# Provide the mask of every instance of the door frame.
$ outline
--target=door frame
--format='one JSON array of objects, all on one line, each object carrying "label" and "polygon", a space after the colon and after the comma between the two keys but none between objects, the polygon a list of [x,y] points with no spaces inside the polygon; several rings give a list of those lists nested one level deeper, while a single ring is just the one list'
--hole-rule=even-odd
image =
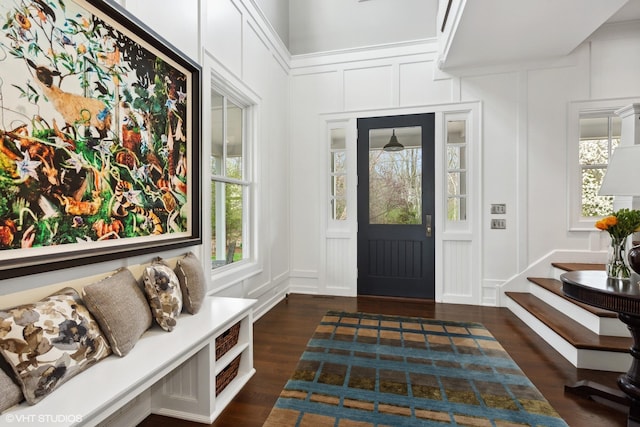
[{"label": "door frame", "polygon": [[[295,275],[299,277],[290,284],[290,291],[342,296],[357,297],[357,118],[429,113],[435,113],[434,179],[435,191],[435,217],[434,228],[439,231],[435,238],[435,301],[477,305],[496,305],[499,298],[498,285],[493,281],[482,279],[482,201],[481,120],[482,103],[478,101],[406,108],[396,108],[319,114],[318,122],[319,167],[318,172],[320,240],[318,250],[319,263],[317,272],[307,271],[297,271]],[[451,116],[466,116],[472,144],[469,154],[470,170],[469,182],[468,219],[463,225],[445,221],[446,193],[444,175],[445,155],[444,144],[446,119]],[[348,219],[343,221],[332,221],[327,195],[331,192],[328,168],[330,156],[330,128],[344,127],[346,136],[347,174],[347,199]],[[456,263],[456,259],[447,259],[450,252],[444,253],[445,245],[466,244],[472,246],[464,263],[469,266],[464,283],[454,276],[451,270]],[[473,284],[465,289],[467,282]],[[336,266],[336,259],[342,264]]]}]

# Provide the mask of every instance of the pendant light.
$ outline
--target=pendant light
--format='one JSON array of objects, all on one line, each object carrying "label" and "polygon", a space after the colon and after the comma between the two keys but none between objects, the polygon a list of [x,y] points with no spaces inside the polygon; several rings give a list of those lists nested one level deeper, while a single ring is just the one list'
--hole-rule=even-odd
[{"label": "pendant light", "polygon": [[384,151],[392,152],[401,151],[405,148],[404,147],[401,143],[400,144],[395,134],[395,129],[393,129],[393,133],[389,141],[383,148]]}]

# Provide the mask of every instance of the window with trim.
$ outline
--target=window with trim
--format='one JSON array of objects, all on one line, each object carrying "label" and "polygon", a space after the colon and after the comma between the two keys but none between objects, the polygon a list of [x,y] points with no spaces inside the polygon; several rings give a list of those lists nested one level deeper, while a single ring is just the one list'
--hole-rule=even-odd
[{"label": "window with trim", "polygon": [[578,101],[569,104],[568,114],[567,171],[568,186],[567,191],[569,230],[576,231],[593,231],[595,222],[603,216],[611,214],[613,207],[613,198],[597,196],[612,154],[620,143],[621,139],[622,119],[615,112],[627,105],[639,102],[638,98],[619,98],[615,99]]},{"label": "window with trim", "polygon": [[248,217],[250,185],[246,147],[246,127],[245,108],[238,102],[212,89],[211,100],[211,156],[210,160],[211,178],[211,252],[212,268],[217,268],[249,258],[248,247]]},{"label": "window with trim", "polygon": [[607,169],[608,163],[615,148],[620,144],[621,124],[621,118],[611,112],[584,113],[580,115],[579,124],[579,136],[578,157],[581,180],[581,217],[586,218],[595,218],[611,214],[613,207],[613,196],[598,196],[598,192]]}]

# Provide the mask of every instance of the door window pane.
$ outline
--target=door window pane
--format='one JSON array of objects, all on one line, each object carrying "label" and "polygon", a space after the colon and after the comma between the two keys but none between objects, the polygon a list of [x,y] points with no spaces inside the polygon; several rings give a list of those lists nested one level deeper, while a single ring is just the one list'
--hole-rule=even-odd
[{"label": "door window pane", "polygon": [[[392,129],[371,129],[369,135],[369,218],[370,224],[422,224],[422,127],[407,127]],[[385,151],[384,147],[391,139],[394,132],[398,141],[405,149],[398,151]]]}]

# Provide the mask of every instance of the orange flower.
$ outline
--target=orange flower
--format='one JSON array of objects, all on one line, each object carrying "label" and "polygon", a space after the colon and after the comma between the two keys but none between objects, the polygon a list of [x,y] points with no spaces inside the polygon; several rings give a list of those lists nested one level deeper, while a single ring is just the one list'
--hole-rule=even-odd
[{"label": "orange flower", "polygon": [[608,216],[600,220],[595,223],[595,227],[601,230],[607,230],[611,227],[615,226],[617,223],[617,217],[612,215],[613,216]]}]

